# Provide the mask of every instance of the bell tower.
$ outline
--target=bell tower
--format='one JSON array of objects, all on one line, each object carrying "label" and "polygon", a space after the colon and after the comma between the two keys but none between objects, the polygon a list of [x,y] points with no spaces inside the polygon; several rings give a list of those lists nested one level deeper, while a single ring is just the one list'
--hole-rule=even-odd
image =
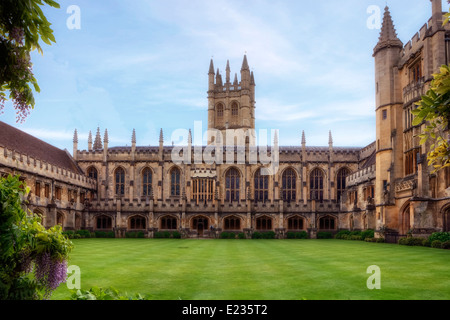
[{"label": "bell tower", "polygon": [[250,71],[246,54],[244,56],[240,73],[241,79],[240,83],[236,72],[233,81],[231,81],[231,68],[228,60],[225,71],[225,83],[219,69],[215,72],[214,63],[211,58],[209,71],[208,102],[208,144],[222,143],[224,145],[241,145],[254,143],[255,115],[255,84],[253,72]]}]

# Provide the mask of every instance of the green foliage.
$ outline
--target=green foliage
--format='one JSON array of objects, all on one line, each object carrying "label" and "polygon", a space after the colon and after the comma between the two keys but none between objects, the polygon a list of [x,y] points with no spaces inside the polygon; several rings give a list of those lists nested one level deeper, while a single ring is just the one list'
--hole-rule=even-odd
[{"label": "green foliage", "polygon": [[5,91],[9,91],[9,98],[13,100],[17,115],[17,120],[23,121],[35,104],[31,85],[35,91],[39,92],[40,90],[32,71],[32,64],[30,60],[30,52],[36,49],[42,54],[42,49],[40,43],[41,40],[48,45],[55,41],[50,22],[47,20],[41,8],[45,4],[55,8],[59,8],[59,4],[52,0],[2,0],[0,3],[0,112],[3,108],[6,97]]},{"label": "green foliage", "polygon": [[333,238],[333,234],[330,232],[318,232],[317,235],[317,239],[329,239]]},{"label": "green foliage", "polygon": [[247,238],[245,234],[246,233],[240,232],[238,235],[238,239],[246,239]]},{"label": "green foliage", "polygon": [[347,236],[350,235],[351,231],[347,230],[341,230],[335,235],[335,239],[346,239],[344,238],[343,237],[343,236]]},{"label": "green foliage", "polygon": [[420,237],[406,237],[408,238],[403,238],[399,239],[398,243],[401,245],[412,246],[423,246],[424,238]]},{"label": "green foliage", "polygon": [[33,269],[36,259],[46,253],[54,261],[66,261],[74,245],[63,233],[59,225],[46,229],[42,226],[40,218],[30,212],[26,212],[22,207],[22,198],[26,196],[29,189],[18,177],[9,176],[5,178],[0,178],[0,300],[13,299],[29,300],[43,298],[45,291],[45,283],[36,279]]},{"label": "green foliage", "polygon": [[152,237],[159,239],[163,239],[174,238],[181,239],[181,233],[180,233],[177,231],[170,232],[168,231],[157,231],[159,232],[154,232],[154,236]]},{"label": "green foliage", "polygon": [[95,237],[98,238],[115,238],[115,233],[112,231],[95,231],[94,234],[95,232]]},{"label": "green foliage", "polygon": [[[81,238],[91,238],[91,233],[87,230],[79,230],[75,232],[75,234],[81,236]],[[95,236],[95,234],[92,235]]]},{"label": "green foliage", "polygon": [[297,232],[287,232],[286,235],[287,239],[308,239],[309,237],[308,233],[305,231],[301,231]]},{"label": "green foliage", "polygon": [[432,235],[428,238],[430,242],[433,242],[434,240],[438,240],[442,242],[449,241],[450,239],[450,232],[434,232],[436,233],[432,233]]},{"label": "green foliage", "polygon": [[441,248],[444,249],[450,249],[450,241],[446,241],[441,243]]},{"label": "green foliage", "polygon": [[431,242],[431,247],[434,248],[441,248],[442,242],[439,240],[435,240]]},{"label": "green foliage", "polygon": [[365,240],[367,238],[374,238],[374,230],[370,229],[366,230],[365,230],[361,232],[362,241],[363,240]]},{"label": "green foliage", "polygon": [[412,111],[414,116],[413,125],[416,126],[425,123],[424,132],[418,136],[421,138],[420,144],[424,144],[430,139],[434,143],[430,146],[430,150],[427,155],[428,165],[433,166],[436,171],[445,167],[450,166],[450,146],[448,132],[444,133],[448,130],[450,115],[450,66],[444,65],[440,69],[440,73],[434,74],[430,89],[428,91],[417,104],[418,108]]},{"label": "green foliage", "polygon": [[88,290],[77,290],[72,291],[71,300],[149,300],[149,297],[145,297],[140,294],[129,295],[128,293],[123,294],[116,289],[112,287],[106,289],[97,287],[93,287]]},{"label": "green foliage", "polygon": [[232,232],[223,232],[220,234],[220,238],[223,239],[234,239],[236,238],[236,234]]},{"label": "green foliage", "polygon": [[145,238],[145,235],[143,231],[138,231],[136,232],[132,231],[128,231],[130,232],[126,232],[125,235],[126,238]]}]

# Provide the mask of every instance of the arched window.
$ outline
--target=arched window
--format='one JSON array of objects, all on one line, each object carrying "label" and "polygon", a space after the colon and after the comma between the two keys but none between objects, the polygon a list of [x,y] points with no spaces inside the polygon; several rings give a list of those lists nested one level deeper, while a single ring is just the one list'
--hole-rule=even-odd
[{"label": "arched window", "polygon": [[219,106],[218,104],[216,110],[217,116],[217,120],[221,121],[223,120],[224,112],[224,108],[223,104],[219,104]]},{"label": "arched window", "polygon": [[240,179],[240,175],[238,170],[234,168],[232,168],[226,173],[225,184],[225,191],[226,193],[225,198],[227,202],[238,201],[239,201]]},{"label": "arched window", "polygon": [[152,172],[150,168],[145,168],[142,172],[142,195],[145,196],[149,196],[151,195],[152,187]]},{"label": "arched window", "polygon": [[304,228],[304,218],[303,218],[299,216],[295,216],[288,219],[288,230],[303,230]]},{"label": "arched window", "polygon": [[140,216],[134,216],[129,219],[129,229],[132,230],[141,230],[146,229],[146,221],[144,217]]},{"label": "arched window", "polygon": [[283,200],[288,202],[295,201],[296,199],[296,179],[297,177],[295,171],[291,168],[289,168],[283,172],[282,179],[282,196]]},{"label": "arched window", "polygon": [[200,229],[204,229],[203,230],[208,228],[208,219],[205,217],[194,217],[192,221],[192,228],[196,230]]},{"label": "arched window", "polygon": [[444,212],[443,221],[443,231],[446,232],[450,232],[450,208],[449,208]]},{"label": "arched window", "polygon": [[340,200],[342,196],[345,191],[346,185],[346,178],[350,173],[350,172],[347,168],[343,168],[339,170],[337,176],[337,184],[336,182],[337,188],[337,201],[341,201]]},{"label": "arched window", "polygon": [[264,216],[256,219],[256,229],[259,230],[272,230],[272,220],[270,217]]},{"label": "arched window", "polygon": [[258,169],[255,174],[254,179],[254,201],[257,202],[266,202],[268,199],[268,192],[269,188],[268,186],[269,182],[269,178],[268,175],[261,175],[261,169]]},{"label": "arched window", "polygon": [[161,221],[160,225],[162,230],[176,230],[177,228],[177,220],[175,217],[169,216],[164,216],[166,217],[162,217],[160,221]]},{"label": "arched window", "polygon": [[104,215],[97,217],[97,224],[96,222],[97,229],[101,229],[105,230],[112,229],[112,221],[111,217]]},{"label": "arched window", "polygon": [[121,196],[125,194],[125,173],[124,169],[121,168],[117,168],[115,172],[115,194]]},{"label": "arched window", "polygon": [[57,225],[60,225],[62,228],[64,225],[64,215],[60,212],[58,212],[57,215]]},{"label": "arched window", "polygon": [[316,200],[322,202],[323,200],[323,193],[324,189],[323,178],[323,174],[321,170],[317,168],[311,172],[310,179],[310,199],[312,200]]},{"label": "arched window", "polygon": [[336,220],[334,217],[330,216],[326,216],[319,219],[319,229],[322,230],[335,230],[336,228]]},{"label": "arched window", "polygon": [[224,230],[239,230],[241,229],[240,224],[240,220],[238,217],[234,216],[229,216],[231,217],[226,217],[224,220]]},{"label": "arched window", "polygon": [[237,118],[239,115],[239,108],[237,103],[235,102],[233,102],[231,108],[231,114],[233,118]]},{"label": "arched window", "polygon": [[89,169],[88,167],[87,173],[88,177],[97,181],[98,177],[98,172],[96,168],[94,167],[90,167]]},{"label": "arched window", "polygon": [[171,182],[171,196],[180,196],[181,192],[180,191],[181,182],[180,184],[181,177],[181,174],[179,169],[177,168],[173,168],[171,171],[170,178],[171,176],[170,184]]}]

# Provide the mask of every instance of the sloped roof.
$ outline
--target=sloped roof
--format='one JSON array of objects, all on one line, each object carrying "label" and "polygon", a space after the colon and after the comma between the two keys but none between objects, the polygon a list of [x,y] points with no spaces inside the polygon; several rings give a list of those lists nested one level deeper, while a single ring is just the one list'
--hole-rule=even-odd
[{"label": "sloped roof", "polygon": [[0,121],[0,145],[7,148],[48,163],[76,173],[82,173],[68,152],[57,148],[31,135]]}]

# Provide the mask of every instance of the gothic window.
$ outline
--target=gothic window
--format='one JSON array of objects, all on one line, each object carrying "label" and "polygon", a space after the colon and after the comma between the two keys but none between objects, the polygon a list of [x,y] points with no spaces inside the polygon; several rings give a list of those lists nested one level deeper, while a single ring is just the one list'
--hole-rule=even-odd
[{"label": "gothic window", "polygon": [[259,230],[272,230],[272,220],[270,217],[264,216],[256,219],[256,229]]},{"label": "gothic window", "polygon": [[41,195],[41,186],[40,182],[35,182],[35,195],[38,197],[42,196]]},{"label": "gothic window", "polygon": [[304,218],[303,218],[299,216],[295,216],[288,219],[288,229],[291,230],[300,230],[304,229]]},{"label": "gothic window", "polygon": [[57,225],[64,226],[64,215],[60,212],[58,212],[57,215]]},{"label": "gothic window", "polygon": [[288,202],[295,201],[296,199],[296,179],[297,177],[295,171],[291,168],[287,168],[289,169],[285,170],[282,176],[282,196],[283,200]]},{"label": "gothic window", "polygon": [[151,195],[152,185],[152,172],[150,168],[145,168],[142,172],[142,195],[145,196],[149,196]]},{"label": "gothic window", "polygon": [[146,221],[144,217],[140,216],[134,216],[129,219],[129,229],[132,230],[141,230],[146,229]]},{"label": "gothic window", "polygon": [[57,200],[61,200],[62,196],[62,188],[57,186],[55,188],[55,199]]},{"label": "gothic window", "polygon": [[341,198],[343,193],[344,193],[346,186],[346,178],[350,173],[350,172],[347,168],[343,168],[339,170],[337,176],[337,201],[340,201]]},{"label": "gothic window", "polygon": [[311,172],[310,177],[310,199],[312,200],[316,200],[321,202],[323,201],[324,183],[323,174],[321,170],[317,168]]},{"label": "gothic window", "polygon": [[115,194],[121,196],[125,194],[125,173],[124,169],[121,168],[117,168],[115,172]]},{"label": "gothic window", "polygon": [[208,228],[208,219],[205,217],[195,217],[192,221],[192,228],[195,230],[201,229],[203,230]]},{"label": "gothic window", "polygon": [[214,190],[214,180],[212,179],[202,178],[192,179],[192,199],[196,201],[197,205],[200,202],[206,201],[213,200]]},{"label": "gothic window", "polygon": [[44,189],[44,194],[46,198],[49,198],[50,196],[50,186],[49,184],[45,184]]},{"label": "gothic window", "polygon": [[319,229],[322,230],[335,230],[336,228],[336,220],[334,217],[330,216],[326,216],[319,219]]},{"label": "gothic window", "polygon": [[443,231],[446,232],[450,232],[450,209],[448,209],[444,212],[443,223],[444,223],[443,227]]},{"label": "gothic window", "polygon": [[408,151],[405,155],[405,175],[408,175],[413,174],[417,172],[417,164],[418,154],[417,150],[410,150],[412,151]]},{"label": "gothic window", "polygon": [[170,184],[171,182],[171,196],[180,196],[181,192],[180,193],[181,181],[181,174],[179,169],[177,168],[173,168],[171,171],[170,178],[171,176]]},{"label": "gothic window", "polygon": [[226,173],[225,182],[226,201],[229,202],[235,201],[239,201],[240,179],[240,175],[238,170],[234,168],[232,168]]},{"label": "gothic window", "polygon": [[98,176],[98,172],[96,168],[94,167],[90,167],[87,171],[87,175],[92,179],[97,180]]},{"label": "gothic window", "polygon": [[224,219],[224,230],[240,230],[240,220],[238,217],[232,216]]},{"label": "gothic window", "polygon": [[410,68],[410,72],[411,82],[415,83],[419,82],[422,77],[421,67],[421,63],[422,62],[418,61]]},{"label": "gothic window", "polygon": [[161,218],[161,229],[164,230],[176,230],[177,228],[177,219],[171,216],[166,216]]},{"label": "gothic window", "polygon": [[408,204],[404,210],[403,210],[401,218],[401,231],[403,235],[406,235],[409,230],[411,229],[410,214],[410,205]]},{"label": "gothic window", "polygon": [[219,104],[217,107],[217,118],[219,119],[223,118],[224,114],[224,108],[222,104]]},{"label": "gothic window", "polygon": [[102,216],[97,217],[97,224],[96,222],[97,229],[103,229],[103,230],[107,229],[111,229],[112,227],[112,221],[111,217],[109,217],[105,215],[100,215]]},{"label": "gothic window", "polygon": [[269,186],[268,188],[269,179],[268,175],[261,175],[261,169],[258,169],[255,174],[254,179],[254,201],[257,202],[266,202],[268,199],[268,194]]},{"label": "gothic window", "polygon": [[233,117],[238,117],[239,113],[239,111],[238,104],[235,102],[233,102],[231,108],[231,113]]}]

